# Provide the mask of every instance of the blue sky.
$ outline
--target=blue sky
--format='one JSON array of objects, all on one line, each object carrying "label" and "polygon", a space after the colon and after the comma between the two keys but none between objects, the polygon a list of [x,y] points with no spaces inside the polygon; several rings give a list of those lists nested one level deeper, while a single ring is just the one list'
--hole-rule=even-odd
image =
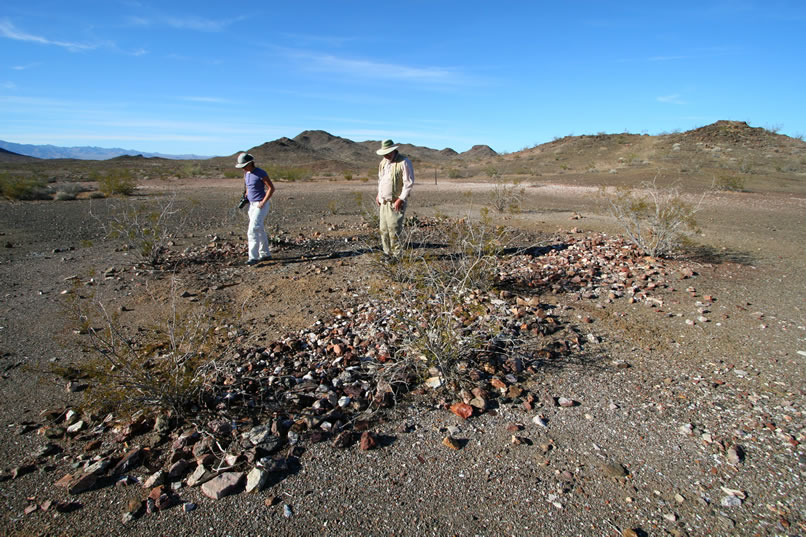
[{"label": "blue sky", "polygon": [[486,144],[500,152],[516,151],[566,135],[625,132],[656,134],[699,127],[721,119],[740,120],[791,135],[806,135],[806,1],[789,1],[545,1],[497,2],[489,1],[367,2],[363,1],[243,2],[104,0],[5,0],[0,11],[0,139],[23,144],[118,147],[173,154],[225,155],[304,130],[319,129],[357,141],[391,138],[399,142],[465,151],[475,144]]}]

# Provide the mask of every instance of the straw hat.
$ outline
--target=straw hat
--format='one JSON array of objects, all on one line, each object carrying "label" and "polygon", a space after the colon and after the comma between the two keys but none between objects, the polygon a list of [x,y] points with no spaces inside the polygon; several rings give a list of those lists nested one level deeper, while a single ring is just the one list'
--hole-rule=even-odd
[{"label": "straw hat", "polygon": [[376,151],[376,154],[381,155],[385,155],[394,151],[398,149],[398,146],[393,144],[395,143],[391,139],[387,139],[382,142],[381,148]]},{"label": "straw hat", "polygon": [[250,154],[244,152],[238,155],[237,160],[235,167],[238,168],[244,168],[250,164],[254,164],[254,157]]}]

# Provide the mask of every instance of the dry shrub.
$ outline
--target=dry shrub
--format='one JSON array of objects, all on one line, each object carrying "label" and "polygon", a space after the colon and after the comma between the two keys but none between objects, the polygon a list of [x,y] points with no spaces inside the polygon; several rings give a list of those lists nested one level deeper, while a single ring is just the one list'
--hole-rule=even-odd
[{"label": "dry shrub", "polygon": [[511,184],[506,183],[498,177],[496,177],[495,184],[491,196],[491,202],[493,207],[498,213],[502,213],[508,210],[514,213],[519,212],[521,203],[525,193],[525,189],[519,186],[518,181]]},{"label": "dry shrub", "polygon": [[[385,287],[382,291],[386,299],[395,304],[394,323],[402,339],[392,370],[399,376],[438,377],[457,390],[464,381],[462,364],[471,361],[501,330],[499,320],[485,314],[486,310],[479,298],[492,288],[497,281],[498,255],[512,243],[513,237],[509,231],[494,225],[485,214],[478,222],[467,218],[440,221],[435,225],[427,226],[415,221],[404,227],[404,251],[397,261],[381,263],[380,268],[385,277],[399,285]],[[442,246],[434,251],[427,251],[436,245]]]},{"label": "dry shrub", "polygon": [[11,200],[39,200],[50,199],[46,186],[43,181],[30,177],[17,176],[7,173],[0,173],[0,194],[5,198]]},{"label": "dry shrub", "polygon": [[721,175],[714,181],[714,189],[721,191],[728,191],[741,192],[745,191],[745,182],[744,178],[734,175]]},{"label": "dry shrub", "polygon": [[103,172],[95,172],[91,175],[91,179],[97,182],[99,190],[107,196],[118,195],[128,196],[132,194],[136,188],[136,180],[133,176],[131,170],[124,168],[114,168]]},{"label": "dry shrub", "polygon": [[130,414],[140,411],[145,407],[171,411],[177,415],[186,415],[199,400],[208,372],[215,367],[217,358],[224,354],[223,347],[215,338],[214,319],[210,309],[203,305],[194,309],[178,307],[174,286],[169,311],[152,326],[128,328],[98,300],[92,303],[91,309],[75,307],[75,317],[81,326],[74,332],[88,336],[86,342],[93,357],[80,366],[81,376],[89,380],[85,395],[85,402],[90,409]]},{"label": "dry shrub", "polygon": [[169,244],[176,230],[183,228],[190,219],[190,210],[183,211],[176,205],[176,193],[160,201],[142,204],[129,201],[109,204],[109,219],[104,219],[91,212],[108,238],[123,240],[127,248],[137,253],[143,261],[153,266],[159,265],[163,260]]},{"label": "dry shrub", "polygon": [[628,239],[640,249],[644,255],[659,257],[669,256],[680,247],[689,234],[699,232],[695,218],[705,194],[695,206],[685,201],[676,185],[662,187],[657,184],[658,174],[650,181],[641,183],[640,189],[620,188],[613,192],[602,188],[600,194],[610,214],[622,227]]}]

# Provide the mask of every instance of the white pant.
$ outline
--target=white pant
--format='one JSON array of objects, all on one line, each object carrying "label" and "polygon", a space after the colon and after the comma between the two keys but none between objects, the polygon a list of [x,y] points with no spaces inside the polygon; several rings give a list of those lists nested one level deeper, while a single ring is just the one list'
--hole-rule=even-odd
[{"label": "white pant", "polygon": [[248,211],[249,223],[247,235],[248,239],[249,260],[256,260],[270,255],[268,237],[264,227],[264,222],[269,212],[270,204],[268,200],[261,209],[258,202],[250,202]]}]

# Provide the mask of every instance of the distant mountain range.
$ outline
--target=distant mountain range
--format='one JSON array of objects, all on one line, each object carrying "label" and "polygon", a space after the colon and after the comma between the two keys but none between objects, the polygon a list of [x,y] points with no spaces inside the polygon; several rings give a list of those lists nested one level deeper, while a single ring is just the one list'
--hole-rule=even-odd
[{"label": "distant mountain range", "polygon": [[132,156],[139,155],[146,157],[156,157],[175,160],[194,160],[211,158],[207,156],[191,155],[173,155],[158,153],[150,153],[130,149],[114,148],[104,148],[92,146],[85,146],[63,147],[51,145],[43,145],[21,144],[0,140],[0,148],[13,153],[43,159],[67,159],[90,160],[105,160],[126,155]]}]

